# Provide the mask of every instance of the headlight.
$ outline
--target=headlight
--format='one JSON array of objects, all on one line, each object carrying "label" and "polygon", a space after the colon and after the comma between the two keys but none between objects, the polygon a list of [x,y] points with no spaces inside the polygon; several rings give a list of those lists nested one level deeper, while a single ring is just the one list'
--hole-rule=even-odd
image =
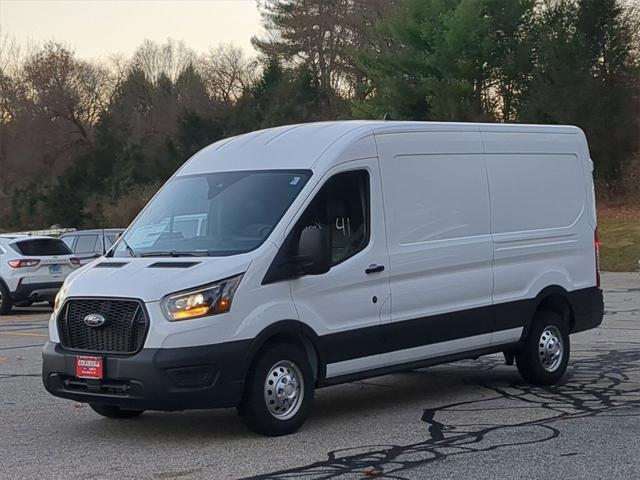
[{"label": "headlight", "polygon": [[173,321],[197,318],[205,316],[220,314],[228,312],[230,310],[233,297],[243,275],[241,274],[200,288],[169,295],[162,300],[162,310],[167,319]]},{"label": "headlight", "polygon": [[56,295],[54,303],[54,315],[57,315],[65,299],[66,295],[66,283],[65,281],[60,289]]}]

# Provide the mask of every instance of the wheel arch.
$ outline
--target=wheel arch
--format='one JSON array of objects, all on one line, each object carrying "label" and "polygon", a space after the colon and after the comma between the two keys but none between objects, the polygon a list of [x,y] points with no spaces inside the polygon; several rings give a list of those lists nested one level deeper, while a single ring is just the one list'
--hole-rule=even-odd
[{"label": "wheel arch", "polygon": [[568,322],[569,332],[572,332],[575,326],[575,316],[573,306],[570,299],[570,295],[568,291],[559,285],[554,285],[543,288],[536,297],[534,304],[533,315],[539,311],[549,311],[554,312],[560,315]]},{"label": "wheel arch", "polygon": [[292,343],[300,345],[305,351],[313,371],[316,383],[319,379],[324,378],[326,369],[326,363],[321,350],[319,347],[320,343],[319,338],[315,331],[306,324],[297,320],[282,320],[268,326],[257,335],[250,345],[248,357],[244,372],[245,376],[255,360],[268,344],[279,343]]},{"label": "wheel arch", "polygon": [[5,280],[1,277],[0,278],[0,287],[2,287],[6,293],[9,298],[9,299],[12,303],[13,300],[12,295],[13,292],[10,289],[8,285]]}]

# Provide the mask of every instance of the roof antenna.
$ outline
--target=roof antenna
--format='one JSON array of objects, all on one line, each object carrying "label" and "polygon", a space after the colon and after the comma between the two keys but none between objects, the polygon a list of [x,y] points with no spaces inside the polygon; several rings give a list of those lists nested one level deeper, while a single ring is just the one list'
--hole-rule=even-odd
[{"label": "roof antenna", "polygon": [[386,121],[392,120],[391,119],[391,117],[389,112],[385,112],[383,116],[383,120]]}]

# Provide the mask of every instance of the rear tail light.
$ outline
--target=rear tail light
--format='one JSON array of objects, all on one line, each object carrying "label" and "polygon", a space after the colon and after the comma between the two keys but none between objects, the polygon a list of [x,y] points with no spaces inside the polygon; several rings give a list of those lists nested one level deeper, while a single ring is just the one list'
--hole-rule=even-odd
[{"label": "rear tail light", "polygon": [[70,264],[77,266],[80,265],[80,259],[75,257],[70,258]]},{"label": "rear tail light", "polygon": [[595,253],[596,287],[600,287],[601,282],[600,281],[600,272],[599,268],[600,258],[599,252],[600,248],[600,244],[597,226],[594,232],[594,247]]},{"label": "rear tail light", "polygon": [[32,267],[37,265],[41,262],[40,261],[39,259],[22,259],[18,260],[12,260],[8,262],[9,266],[13,268],[17,268]]}]

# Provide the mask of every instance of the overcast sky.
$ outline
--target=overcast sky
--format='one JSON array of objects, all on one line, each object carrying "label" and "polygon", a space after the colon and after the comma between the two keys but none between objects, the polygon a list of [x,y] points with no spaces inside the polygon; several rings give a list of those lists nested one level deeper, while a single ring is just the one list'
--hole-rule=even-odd
[{"label": "overcast sky", "polygon": [[103,58],[115,53],[129,56],[145,38],[160,42],[170,37],[182,41],[200,53],[222,42],[233,43],[243,48],[248,53],[254,53],[250,43],[251,36],[260,32],[260,21],[255,0],[0,0],[0,32],[14,38],[22,44],[29,42],[39,43],[49,40],[61,41],[75,49],[77,55],[83,58]]}]

